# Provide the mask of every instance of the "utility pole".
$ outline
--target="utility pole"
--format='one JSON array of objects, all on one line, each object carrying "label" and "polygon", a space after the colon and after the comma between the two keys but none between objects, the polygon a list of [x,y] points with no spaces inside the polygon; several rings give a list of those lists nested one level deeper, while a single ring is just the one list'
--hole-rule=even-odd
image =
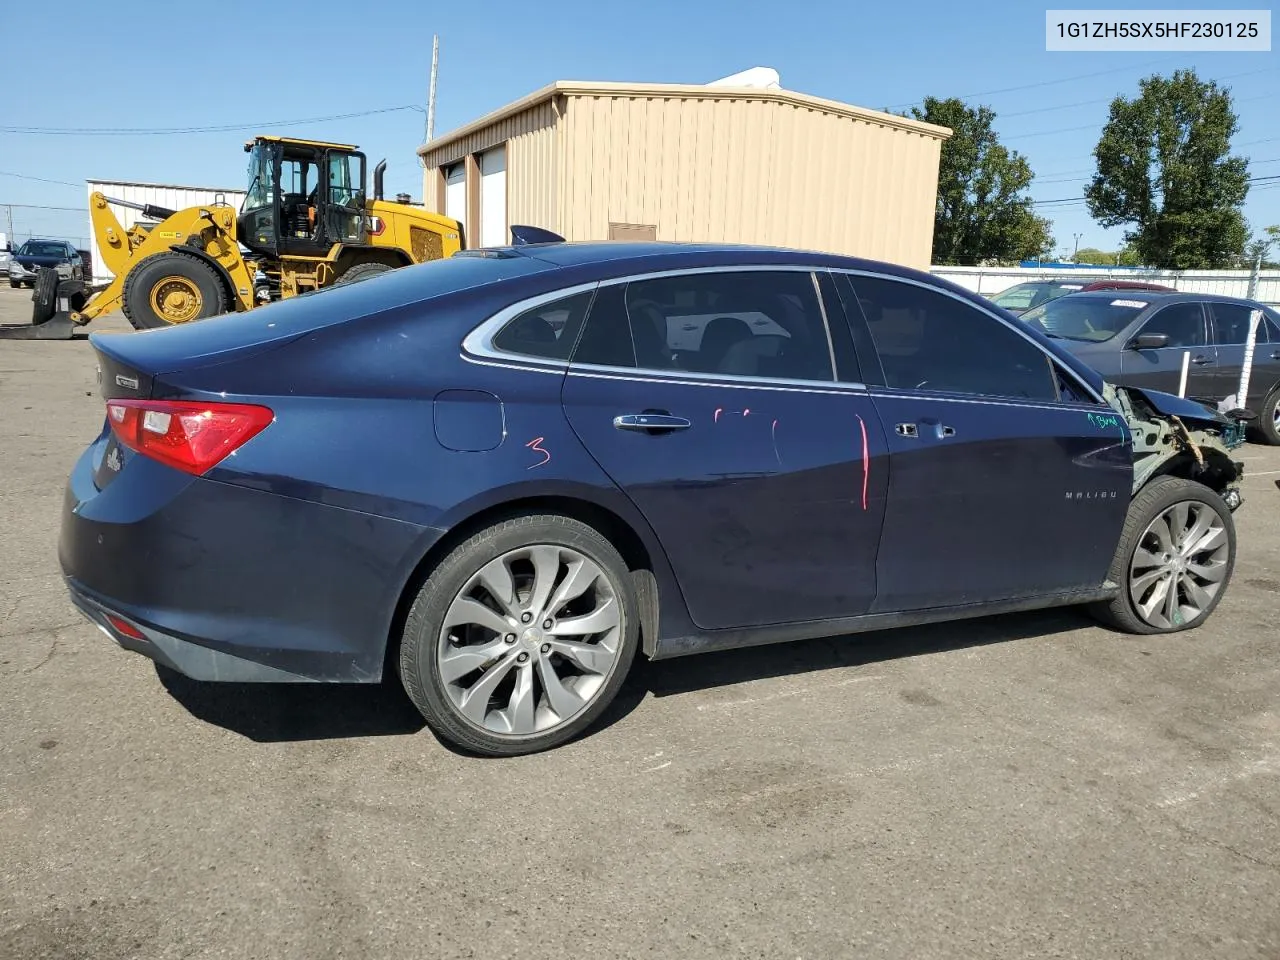
[{"label": "utility pole", "polygon": [[439,40],[437,35],[433,35],[433,48],[428,99],[426,129],[426,141],[430,142],[434,136],[434,128],[437,84]]},{"label": "utility pole", "polygon": [[1082,233],[1077,233],[1073,235],[1074,237],[1074,244],[1072,262],[1075,263],[1077,259],[1079,241],[1083,235]]},{"label": "utility pole", "polygon": [[8,229],[6,235],[6,242],[11,245],[12,245],[14,237],[13,228],[12,205],[6,205],[7,219],[7,223]]}]

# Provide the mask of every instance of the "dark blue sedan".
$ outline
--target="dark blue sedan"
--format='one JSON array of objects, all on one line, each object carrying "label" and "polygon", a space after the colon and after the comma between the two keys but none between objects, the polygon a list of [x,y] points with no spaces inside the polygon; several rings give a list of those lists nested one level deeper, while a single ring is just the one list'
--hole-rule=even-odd
[{"label": "dark blue sedan", "polygon": [[1148,390],[1115,388],[1051,340],[959,286],[898,266],[815,253],[717,245],[541,243],[476,251],[185,327],[91,338],[99,360],[105,423],[70,475],[59,554],[73,603],[120,645],[201,681],[375,682],[395,670],[432,729],[451,744],[479,753],[518,754],[551,747],[584,730],[613,698],[638,651],[654,658],[1063,604],[1084,604],[1124,631],[1159,634],[1202,625],[1222,597],[1233,568],[1241,466],[1231,458],[1239,426],[1204,406]]}]

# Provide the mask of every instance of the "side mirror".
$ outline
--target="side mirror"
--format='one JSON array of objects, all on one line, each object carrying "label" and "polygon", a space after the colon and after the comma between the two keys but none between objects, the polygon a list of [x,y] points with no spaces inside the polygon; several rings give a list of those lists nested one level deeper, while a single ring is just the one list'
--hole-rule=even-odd
[{"label": "side mirror", "polygon": [[1159,349],[1167,347],[1169,343],[1169,338],[1167,334],[1153,333],[1145,333],[1137,336],[1130,341],[1129,348],[1137,350],[1152,349]]}]

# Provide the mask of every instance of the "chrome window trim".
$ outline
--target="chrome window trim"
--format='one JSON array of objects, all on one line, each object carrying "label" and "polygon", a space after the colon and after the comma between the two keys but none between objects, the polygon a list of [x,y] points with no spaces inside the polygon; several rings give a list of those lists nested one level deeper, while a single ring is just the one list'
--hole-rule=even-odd
[{"label": "chrome window trim", "polygon": [[517,316],[540,305],[606,287],[646,280],[709,273],[756,272],[779,272],[808,273],[813,277],[827,337],[832,380],[799,380],[740,377],[681,371],[670,371],[636,367],[622,368],[580,363],[572,365],[574,370],[600,370],[612,374],[623,370],[641,380],[653,379],[642,374],[652,374],[659,378],[677,373],[683,378],[695,379],[700,382],[741,381],[743,386],[758,384],[781,386],[806,387],[811,384],[838,385],[865,390],[864,384],[841,384],[836,380],[835,359],[826,322],[826,310],[816,286],[816,271],[826,267],[792,264],[734,264],[649,271],[569,286],[523,299],[500,310],[474,327],[462,340],[461,355],[467,362],[513,369],[529,369],[535,372],[563,373],[570,368],[569,362],[500,350],[493,346],[492,341],[500,329]]},{"label": "chrome window trim", "polygon": [[1096,405],[1083,403],[1076,401],[1044,401],[994,395],[967,395],[938,392],[929,393],[925,391],[874,386],[867,389],[871,397],[882,397],[886,399],[898,399],[920,402],[954,403],[976,405],[991,405],[1061,412],[1096,412]]},{"label": "chrome window trim", "polygon": [[[1099,404],[1110,407],[1104,398],[1088,384],[1083,382],[1068,368],[1058,363],[1057,359],[1040,344],[1023,330],[1018,329],[993,311],[959,296],[951,291],[910,278],[896,276],[878,272],[845,267],[832,267],[830,272],[909,284],[948,297],[965,306],[987,316],[1026,341],[1045,357],[1050,364],[1060,367],[1063,373],[1076,382],[1083,392],[1095,398]],[[972,396],[990,397],[994,399],[1012,399],[1016,402],[1018,398],[1006,398],[996,394],[976,394]],[[1064,401],[1054,401],[1058,407],[1066,405]]]},{"label": "chrome window trim", "polygon": [[867,395],[866,384],[816,380],[798,380],[739,376],[696,372],[652,370],[646,368],[620,367],[592,364],[573,364],[568,372],[568,377],[577,377],[659,383],[692,386],[711,386],[729,389],[758,389],[762,390]]},{"label": "chrome window trim", "polygon": [[562,373],[568,366],[570,361],[500,350],[493,346],[492,341],[499,331],[511,320],[527,311],[542,305],[575,296],[585,292],[594,292],[601,284],[593,282],[578,284],[523,299],[500,310],[473,328],[464,338],[461,345],[465,360],[474,357],[497,361],[517,360],[537,366],[550,367]]},{"label": "chrome window trim", "polygon": [[816,299],[819,306],[822,322],[828,348],[829,362],[832,375],[832,382],[839,382],[839,375],[837,367],[832,336],[825,303],[823,298],[817,271],[810,271],[810,276]]}]

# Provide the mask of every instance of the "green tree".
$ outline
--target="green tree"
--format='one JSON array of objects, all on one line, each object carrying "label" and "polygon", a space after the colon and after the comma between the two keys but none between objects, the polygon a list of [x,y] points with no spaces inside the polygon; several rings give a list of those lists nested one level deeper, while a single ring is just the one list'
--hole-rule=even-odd
[{"label": "green tree", "polygon": [[922,107],[912,107],[911,117],[952,129],[953,136],[942,143],[932,262],[940,264],[974,264],[984,260],[1015,261],[1040,255],[1054,247],[1049,220],[1036,216],[1026,192],[1034,176],[1025,158],[1001,145],[992,127],[996,114],[988,107],[971,108],[961,100],[926,97]]},{"label": "green tree", "polygon": [[1140,94],[1132,100],[1118,97],[1111,102],[1109,118],[1094,152],[1098,167],[1085,193],[1090,213],[1104,227],[1130,225],[1125,237],[1143,263],[1163,269],[1205,269],[1225,266],[1242,254],[1248,235],[1241,209],[1248,190],[1247,160],[1230,155],[1230,140],[1239,127],[1229,92],[1212,81],[1201,82],[1192,70],[1178,70],[1169,78],[1153,76],[1140,81]]},{"label": "green tree", "polygon": [[1104,251],[1097,248],[1081,248],[1075,256],[1078,263],[1089,264],[1135,266],[1141,265],[1136,254],[1131,248],[1125,247],[1118,251]]}]

